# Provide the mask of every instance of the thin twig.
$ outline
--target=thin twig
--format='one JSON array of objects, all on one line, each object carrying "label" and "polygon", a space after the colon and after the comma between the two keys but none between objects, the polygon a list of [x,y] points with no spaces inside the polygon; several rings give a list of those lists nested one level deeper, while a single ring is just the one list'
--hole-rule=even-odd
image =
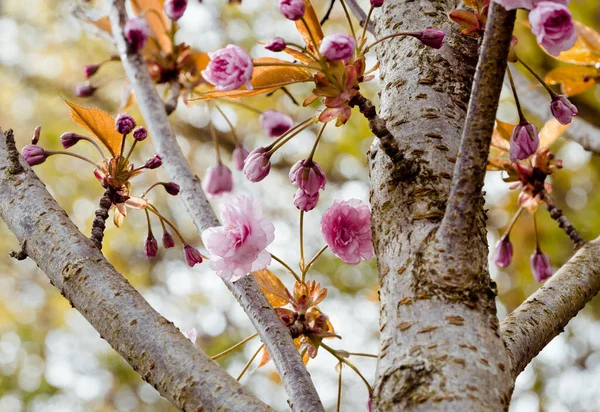
[{"label": "thin twig", "polygon": [[546,208],[550,214],[551,218],[555,220],[558,224],[561,229],[568,235],[572,242],[575,250],[577,250],[584,246],[586,242],[581,235],[575,228],[572,224],[562,212],[562,210],[555,206],[553,199],[547,194],[544,197]]},{"label": "thin twig", "polygon": [[111,195],[111,189],[106,189],[103,195],[99,201],[99,206],[95,213],[95,217],[92,224],[91,235],[90,239],[99,250],[103,249],[102,248],[102,242],[104,237],[105,223],[109,216],[109,211],[112,204]]},{"label": "thin twig", "polygon": [[[356,0],[346,0],[348,7],[358,20],[361,27],[364,27],[365,23],[367,23],[367,15],[364,11],[360,6]],[[370,33],[375,34],[375,30],[373,22],[369,21],[367,25],[367,29]]]},{"label": "thin twig", "polygon": [[321,26],[328,20],[332,11],[336,0],[330,0],[330,4],[326,12],[320,21]]}]

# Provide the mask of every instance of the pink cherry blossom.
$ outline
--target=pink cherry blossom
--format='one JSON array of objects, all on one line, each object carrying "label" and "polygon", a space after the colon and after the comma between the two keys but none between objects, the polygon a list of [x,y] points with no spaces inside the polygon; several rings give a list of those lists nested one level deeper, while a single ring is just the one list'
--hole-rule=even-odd
[{"label": "pink cherry blossom", "polygon": [[368,206],[361,201],[356,199],[352,199],[348,201],[335,201],[333,205],[326,211],[321,220],[321,231],[327,244],[334,254],[348,264],[358,264],[361,259],[370,260],[374,255],[374,250],[372,242],[371,223],[370,225],[371,212]]},{"label": "pink cherry blossom", "polygon": [[227,166],[219,162],[218,164],[209,168],[206,173],[205,177],[202,182],[202,187],[206,194],[210,196],[216,196],[233,191],[232,190],[233,186],[232,172]]},{"label": "pink cherry blossom", "polygon": [[537,5],[543,1],[547,1],[565,5],[565,6],[569,4],[569,0],[495,0],[495,2],[503,6],[506,10],[523,9],[530,10],[537,6]]},{"label": "pink cherry blossom", "polygon": [[270,221],[262,217],[262,211],[259,203],[252,197],[243,195],[230,197],[227,202],[222,205],[221,212],[221,219],[223,226],[206,229],[202,234],[202,240],[209,253],[210,266],[224,279],[230,281],[235,281],[249,274],[250,272],[266,268],[271,263],[271,256],[265,249],[274,240],[274,226]]},{"label": "pink cherry blossom", "polygon": [[565,5],[547,1],[542,1],[529,13],[529,21],[531,24],[533,34],[536,35],[538,43],[550,54],[557,56],[563,51],[567,50],[573,47],[577,39],[575,28],[570,11]]},{"label": "pink cherry blossom", "polygon": [[216,90],[225,91],[237,89],[246,84],[246,89],[252,89],[251,81],[253,69],[253,63],[252,59],[246,51],[238,46],[230,44],[225,48],[209,54],[211,59],[206,69],[202,73],[203,78],[212,85],[214,85]]},{"label": "pink cherry blossom", "polygon": [[197,330],[194,328],[191,329],[183,333],[185,337],[195,344],[197,339]]}]

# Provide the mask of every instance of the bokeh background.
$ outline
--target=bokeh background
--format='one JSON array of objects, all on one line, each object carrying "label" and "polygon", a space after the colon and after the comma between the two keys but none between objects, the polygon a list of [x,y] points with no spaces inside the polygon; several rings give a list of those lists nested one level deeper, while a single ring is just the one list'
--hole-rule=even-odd
[{"label": "bokeh background", "polygon": [[[31,260],[20,262],[8,258],[8,252],[19,247],[13,235],[0,223],[0,406],[1,412],[36,411],[169,411],[173,409],[121,359],[77,311],[73,309]],[[82,65],[99,62],[115,52],[111,44],[91,33],[71,12],[74,2],[49,0],[0,0],[0,127],[14,129],[19,148],[27,144],[36,125],[42,125],[41,145],[59,150],[61,133],[81,130],[71,122],[61,96],[85,106],[96,106],[114,114],[119,107],[125,79],[119,63],[106,64],[92,82],[103,87],[92,97],[80,100],[74,96],[74,85],[83,81]],[[183,330],[198,329],[198,344],[207,354],[216,354],[253,333],[250,322],[217,276],[204,264],[191,269],[184,264],[180,249],[161,250],[157,259],[147,260],[142,250],[147,231],[144,214],[132,212],[121,230],[109,223],[103,248],[107,257],[161,314]],[[518,379],[511,411],[600,411],[600,303],[596,298],[540,355]],[[343,339],[329,342],[332,347],[358,352],[378,353],[378,330],[377,275],[374,260],[349,267],[327,252],[312,271],[312,277],[329,289],[329,296],[320,306]],[[291,23],[279,16],[272,0],[243,0],[241,5],[230,5],[223,0],[206,0],[202,3],[191,1],[177,38],[200,50],[211,51],[233,42],[240,45],[257,57],[269,54],[257,42],[279,36],[300,41]],[[366,123],[357,112],[345,128],[327,130],[316,158],[328,174],[329,182],[316,211],[306,214],[307,255],[312,255],[324,243],[319,232],[319,216],[335,199],[368,198],[368,174],[365,154],[372,140]],[[287,179],[288,167],[309,153],[316,131],[306,130],[274,156],[275,171],[261,184],[249,184],[240,172],[234,172],[236,193],[249,193],[260,199],[265,214],[274,221],[277,236],[270,250],[295,267],[298,259],[298,214],[291,202],[294,190]],[[578,144],[560,139],[552,149],[564,163],[564,169],[551,178],[556,202],[587,240],[596,237],[600,230],[599,158],[584,151]],[[83,233],[89,233],[97,202],[103,191],[87,165],[71,158],[55,156],[35,170]],[[216,161],[207,128],[209,120],[213,121],[226,148],[232,146],[228,123],[203,103],[186,106],[181,104],[171,119],[181,145],[199,176]],[[539,287],[530,274],[528,260],[535,243],[531,216],[524,214],[511,235],[516,255],[512,265],[503,271],[490,264],[491,274],[498,284],[498,305],[501,318]],[[517,207],[515,194],[497,173],[489,173],[486,183],[490,246],[495,244]],[[254,365],[241,381],[277,410],[286,410],[286,398],[273,365],[269,364],[259,369]],[[543,209],[537,214],[542,246],[557,269],[573,254],[570,242]],[[308,366],[328,410],[335,410],[337,378],[336,361],[324,350]],[[269,144],[254,112],[221,103],[247,148]],[[192,244],[199,246],[199,237],[179,200],[158,191],[151,196],[156,205],[172,218]],[[342,411],[364,411],[367,390],[349,368],[344,369]],[[521,55],[542,74],[558,63],[540,51],[530,33],[518,26]],[[277,93],[271,97],[250,98],[245,102],[261,109],[277,108],[302,121],[310,112],[293,104],[286,95]],[[595,0],[572,0],[571,9],[578,20],[600,30],[600,7]],[[600,127],[598,90],[593,89],[575,99],[584,120]],[[260,343],[255,341],[219,361],[235,377]],[[169,179],[161,169],[136,179],[133,192],[139,194],[154,181]],[[325,27],[327,33],[345,30],[343,16],[337,6]],[[375,359],[354,358],[356,364],[369,379],[374,378]],[[133,162],[141,163],[154,152],[151,141],[140,144]],[[99,17],[105,12],[108,3],[100,0],[80,4]],[[271,269],[291,288],[292,278],[274,263]],[[365,85],[365,93],[377,102],[377,80]],[[75,151],[93,157],[92,148],[80,143]],[[330,1],[313,1],[322,16]],[[306,95],[307,86],[291,87],[293,95]],[[134,107],[128,111],[143,125],[139,111]],[[162,233],[155,221],[155,233]]]}]

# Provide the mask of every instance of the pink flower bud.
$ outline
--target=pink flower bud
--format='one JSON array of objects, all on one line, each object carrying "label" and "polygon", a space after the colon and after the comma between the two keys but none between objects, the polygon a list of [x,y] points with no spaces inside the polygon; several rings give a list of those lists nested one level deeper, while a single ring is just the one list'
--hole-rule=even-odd
[{"label": "pink flower bud", "polygon": [[531,31],[537,37],[537,41],[546,51],[552,55],[557,56],[563,51],[567,50],[573,47],[577,39],[575,28],[570,11],[565,5],[547,1],[542,1],[529,13],[529,21],[531,25]]},{"label": "pink flower bud", "polygon": [[119,133],[124,135],[128,134],[135,128],[136,124],[135,120],[131,116],[126,113],[120,113],[115,120],[115,128]]},{"label": "pink flower bud", "polygon": [[84,137],[76,133],[72,132],[67,132],[63,134],[62,134],[60,138],[63,148],[67,149],[73,146],[79,142]]},{"label": "pink flower bud", "polygon": [[510,151],[509,153],[511,161],[523,160],[534,154],[537,150],[539,146],[539,138],[537,128],[532,124],[526,121],[523,121],[514,128],[510,140]]},{"label": "pink flower bud", "polygon": [[164,4],[164,10],[166,15],[172,20],[177,20],[182,17],[186,9],[187,5],[187,0],[166,0]]},{"label": "pink flower bud", "polygon": [[144,127],[140,126],[135,129],[133,133],[133,138],[138,141],[142,141],[146,139],[147,137],[147,131]]},{"label": "pink flower bud", "polygon": [[573,117],[578,115],[578,110],[576,106],[572,104],[566,96],[561,95],[554,96],[550,105],[552,114],[556,119],[559,122],[564,125],[571,123]]},{"label": "pink flower bud", "polygon": [[217,196],[231,191],[233,187],[233,182],[231,170],[226,166],[219,162],[218,164],[209,168],[202,183],[202,187],[206,194],[210,196]]},{"label": "pink flower bud", "polygon": [[312,196],[318,193],[320,189],[324,189],[327,180],[324,172],[320,166],[316,162],[312,161],[308,164],[306,160],[300,160],[290,169],[289,178],[292,184],[296,184],[303,191]]},{"label": "pink flower bud", "polygon": [[411,35],[420,40],[425,45],[436,49],[440,49],[442,47],[445,34],[443,31],[434,29],[426,29],[422,31]]},{"label": "pink flower bud", "polygon": [[165,249],[171,248],[175,246],[175,242],[173,236],[167,231],[166,230],[163,234],[162,239],[162,243]]},{"label": "pink flower bud", "polygon": [[354,38],[348,35],[339,33],[335,33],[325,37],[322,41],[319,49],[321,54],[326,57],[329,61],[348,60],[353,56],[356,46],[356,42]]},{"label": "pink flower bud", "polygon": [[302,211],[307,212],[315,208],[317,203],[319,199],[319,194],[318,192],[311,196],[301,189],[298,189],[293,198],[293,203],[298,209]]},{"label": "pink flower bud", "polygon": [[542,282],[552,276],[553,272],[551,263],[549,257],[538,248],[536,246],[536,249],[530,258],[530,267],[535,280],[538,282]]},{"label": "pink flower bud", "polygon": [[510,265],[512,259],[513,253],[513,247],[508,235],[499,240],[496,246],[496,250],[494,256],[494,262],[498,267],[504,268]]},{"label": "pink flower bud", "polygon": [[242,170],[244,166],[244,163],[249,154],[249,153],[240,143],[234,150],[232,154],[233,162],[237,170]]},{"label": "pink flower bud", "polygon": [[184,243],[184,256],[186,263],[189,267],[192,267],[197,264],[202,263],[203,259],[200,253],[197,249],[190,245],[186,243],[185,245]]},{"label": "pink flower bud", "polygon": [[24,159],[28,164],[30,166],[38,165],[44,163],[48,156],[46,150],[39,146],[35,145],[26,145],[22,150],[22,155]]},{"label": "pink flower bud", "polygon": [[156,239],[150,231],[146,240],[144,250],[145,254],[147,258],[152,258],[156,256],[157,255],[158,247],[158,243]]},{"label": "pink flower bud", "polygon": [[253,63],[252,59],[246,51],[238,46],[230,44],[225,48],[209,54],[211,59],[206,69],[202,71],[202,75],[205,80],[216,87],[214,88],[220,91],[235,90],[246,84],[246,89],[252,89],[251,81],[253,69]]},{"label": "pink flower bud", "polygon": [[99,64],[96,64],[92,65],[85,65],[83,71],[84,76],[85,78],[89,78],[97,72],[100,67],[100,65]]},{"label": "pink flower bud", "polygon": [[384,0],[371,0],[370,2],[372,7],[377,8],[382,6],[384,2]]},{"label": "pink flower bud", "polygon": [[165,183],[161,183],[165,189],[167,193],[173,196],[177,196],[179,194],[180,190],[180,186],[177,184],[173,182],[169,182]]},{"label": "pink flower bud", "polygon": [[279,52],[285,49],[287,45],[284,39],[280,37],[275,37],[266,45],[265,46],[266,49],[275,52]]},{"label": "pink flower bud", "polygon": [[147,160],[144,166],[145,168],[150,169],[155,169],[161,166],[162,164],[162,159],[158,154],[154,154],[152,157]]},{"label": "pink flower bud", "polygon": [[78,84],[75,87],[75,93],[77,97],[89,97],[93,95],[97,89],[96,87],[91,84],[91,83],[86,81],[86,82]]},{"label": "pink flower bud", "polygon": [[129,19],[125,25],[124,30],[124,34],[128,44],[129,52],[132,53],[136,53],[143,49],[146,43],[151,31],[147,21],[144,18],[137,17]]},{"label": "pink flower bud", "polygon": [[371,238],[371,212],[368,206],[361,201],[356,199],[346,201],[335,201],[333,205],[326,211],[321,220],[321,232],[327,244],[334,254],[348,264],[358,264],[361,259],[370,260],[374,255],[374,250]]},{"label": "pink flower bud", "polygon": [[280,136],[289,130],[290,128],[294,126],[294,122],[291,117],[281,112],[274,110],[265,110],[260,114],[259,121],[261,126],[268,136],[272,137],[276,137]]},{"label": "pink flower bud", "polygon": [[270,173],[270,156],[264,147],[258,147],[249,154],[244,163],[243,171],[249,181],[258,182],[264,179]]},{"label": "pink flower bud", "polygon": [[305,13],[305,6],[303,0],[279,0],[279,10],[287,19],[292,20],[297,20],[303,17]]}]

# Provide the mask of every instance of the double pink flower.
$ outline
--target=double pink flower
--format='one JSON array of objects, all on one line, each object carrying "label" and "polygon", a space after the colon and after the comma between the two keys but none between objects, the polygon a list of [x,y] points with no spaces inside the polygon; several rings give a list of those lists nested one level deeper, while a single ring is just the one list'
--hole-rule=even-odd
[{"label": "double pink flower", "polygon": [[202,234],[202,240],[210,255],[209,259],[211,268],[215,270],[219,276],[229,281],[235,281],[249,274],[250,272],[266,268],[271,263],[271,255],[265,249],[274,240],[274,226],[270,221],[262,217],[262,212],[258,201],[249,196],[238,196],[230,198],[228,202],[222,205],[221,216],[222,226],[206,229]]},{"label": "double pink flower", "polygon": [[206,81],[215,86],[215,90],[224,91],[237,89],[246,84],[246,89],[253,89],[250,81],[252,77],[253,67],[253,63],[252,59],[246,51],[238,46],[230,44],[225,48],[209,54],[211,59],[206,69],[202,71],[202,76]]}]

